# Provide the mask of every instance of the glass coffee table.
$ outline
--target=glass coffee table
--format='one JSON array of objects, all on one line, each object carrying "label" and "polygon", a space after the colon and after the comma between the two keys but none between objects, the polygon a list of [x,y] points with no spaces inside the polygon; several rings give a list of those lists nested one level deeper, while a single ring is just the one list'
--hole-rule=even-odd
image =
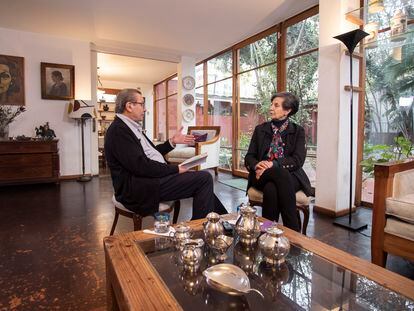
[{"label": "glass coffee table", "polygon": [[[236,239],[227,252],[227,257],[224,262],[239,266],[247,273],[251,286],[264,294],[264,300],[254,292],[240,296],[232,296],[216,291],[208,286],[202,274],[204,269],[219,262],[216,255],[205,246],[203,261],[198,272],[191,272],[184,270],[170,239],[146,234],[140,231],[105,238],[104,243],[106,258],[108,298],[108,309],[134,310],[138,309],[175,310],[316,310],[414,310],[414,282],[408,279],[318,241],[284,228],[286,237],[291,241],[291,249],[285,263],[275,269],[265,264],[257,247],[244,247]],[[202,220],[189,222],[196,236],[202,236]],[[225,215],[233,219],[236,215]]]}]

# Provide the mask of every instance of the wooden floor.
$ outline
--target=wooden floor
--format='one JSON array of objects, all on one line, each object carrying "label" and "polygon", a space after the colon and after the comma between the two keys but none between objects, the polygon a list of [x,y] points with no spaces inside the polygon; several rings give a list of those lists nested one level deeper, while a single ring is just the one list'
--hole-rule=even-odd
[{"label": "wooden floor", "polygon": [[[113,208],[111,204],[112,188],[109,176],[104,176],[83,184],[73,181],[63,182],[59,185],[38,185],[0,188],[0,310],[37,310],[42,309],[81,310],[105,310],[105,282],[104,259],[102,244],[103,237],[109,234],[113,218]],[[311,213],[307,235],[370,261],[370,229],[360,233],[353,233],[339,227],[333,226],[330,218]],[[247,201],[243,191],[215,182],[216,193],[228,210],[233,211],[238,204]],[[389,255],[388,268],[414,280],[414,264]],[[190,219],[191,215],[191,200],[183,200],[181,211],[180,220]],[[117,232],[132,231],[132,220],[121,217],[117,227]],[[358,213],[360,217],[370,223],[371,213],[369,209],[359,209]],[[150,226],[151,218],[145,218],[143,227]],[[219,174],[218,179],[233,178],[225,174]]]}]

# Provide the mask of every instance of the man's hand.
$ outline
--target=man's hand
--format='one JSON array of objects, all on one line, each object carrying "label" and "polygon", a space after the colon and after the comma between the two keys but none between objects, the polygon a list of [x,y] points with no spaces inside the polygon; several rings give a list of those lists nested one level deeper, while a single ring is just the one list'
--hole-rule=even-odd
[{"label": "man's hand", "polygon": [[180,165],[178,165],[179,170],[179,174],[181,174],[188,171],[188,169],[187,168]]},{"label": "man's hand", "polygon": [[185,135],[182,133],[183,127],[182,125],[181,128],[172,136],[170,140],[174,145],[179,144],[193,144],[194,142],[194,136],[192,135]]}]

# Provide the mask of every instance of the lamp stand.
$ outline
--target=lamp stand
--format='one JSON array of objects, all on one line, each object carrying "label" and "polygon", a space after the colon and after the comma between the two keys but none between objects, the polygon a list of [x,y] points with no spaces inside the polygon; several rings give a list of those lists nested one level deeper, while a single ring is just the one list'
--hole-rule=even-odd
[{"label": "lamp stand", "polygon": [[82,175],[76,180],[79,182],[87,182],[91,180],[93,178],[89,175],[85,175],[85,163],[84,144],[84,130],[85,122],[86,118],[81,117],[81,123],[80,121],[81,127],[81,133],[82,139],[81,137],[82,155]]},{"label": "lamp stand", "polygon": [[350,170],[349,193],[349,212],[348,217],[342,217],[335,219],[334,224],[345,228],[354,231],[358,231],[367,228],[367,224],[359,220],[356,216],[357,215],[352,215],[353,195],[353,52],[358,43],[365,37],[369,34],[360,29],[357,29],[334,37],[336,39],[340,40],[347,48],[349,53],[350,63],[350,85],[351,89],[350,108]]}]

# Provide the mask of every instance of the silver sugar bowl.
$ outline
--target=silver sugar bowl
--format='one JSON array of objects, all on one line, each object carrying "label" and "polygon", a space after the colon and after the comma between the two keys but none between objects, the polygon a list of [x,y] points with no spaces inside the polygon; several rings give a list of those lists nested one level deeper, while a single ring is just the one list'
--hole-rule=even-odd
[{"label": "silver sugar bowl", "polygon": [[256,243],[257,239],[261,232],[260,227],[260,223],[256,215],[256,208],[248,205],[241,207],[240,211],[241,215],[236,222],[235,229],[240,239],[240,242],[245,245],[251,245]]},{"label": "silver sugar bowl", "polygon": [[211,212],[206,216],[207,220],[207,222],[203,224],[203,228],[205,240],[208,245],[211,245],[216,238],[224,233],[224,229],[223,225],[220,221],[220,215],[214,212]]},{"label": "silver sugar bowl", "polygon": [[183,222],[175,227],[175,232],[171,232],[170,235],[173,238],[176,249],[182,249],[183,245],[183,244],[186,240],[190,239],[191,235],[191,228],[185,224]]},{"label": "silver sugar bowl", "polygon": [[187,242],[183,245],[183,249],[180,255],[181,261],[183,265],[184,270],[191,271],[196,271],[199,269],[201,261],[203,257],[202,245],[197,241],[195,240],[187,240]]},{"label": "silver sugar bowl", "polygon": [[285,257],[289,254],[290,247],[290,243],[288,239],[284,235],[284,231],[276,226],[274,226],[267,229],[265,234],[262,235],[259,240],[259,246],[262,254],[266,262],[272,265],[279,265],[285,262]]}]

